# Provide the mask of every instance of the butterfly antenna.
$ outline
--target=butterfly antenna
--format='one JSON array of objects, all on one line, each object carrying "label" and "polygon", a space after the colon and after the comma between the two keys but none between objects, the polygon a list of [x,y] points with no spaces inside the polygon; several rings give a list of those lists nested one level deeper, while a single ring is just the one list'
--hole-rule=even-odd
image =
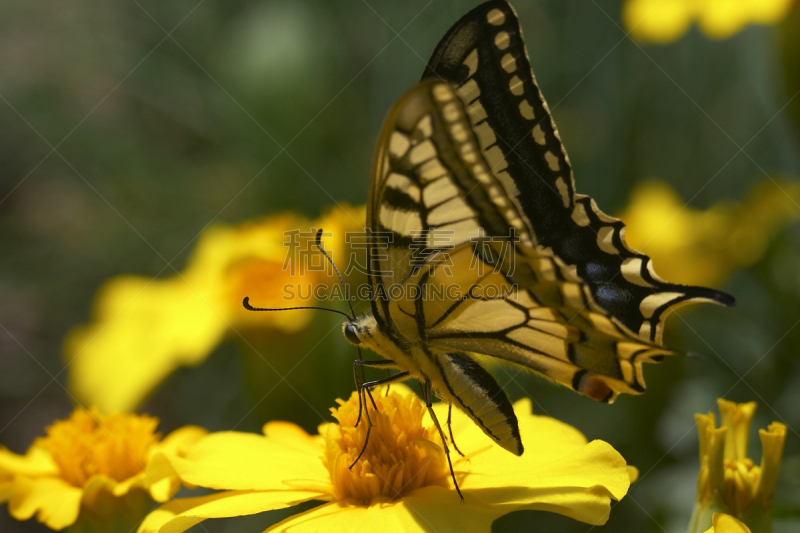
[{"label": "butterfly antenna", "polygon": [[344,283],[343,278],[341,274],[335,264],[332,258],[325,250],[322,245],[321,239],[323,231],[321,227],[317,232],[316,237],[316,246],[320,251],[328,260],[333,267],[339,279],[344,292],[345,299],[346,299],[351,310],[352,318],[355,319],[355,313],[350,299],[348,295],[347,287]]},{"label": "butterfly antenna", "polygon": [[336,309],[326,308],[323,307],[307,306],[284,308],[265,308],[253,307],[249,302],[249,297],[245,297],[243,300],[243,307],[249,311],[277,311],[300,310],[314,309],[315,310],[322,310],[337,313],[342,315],[350,319],[352,318],[346,313]]}]

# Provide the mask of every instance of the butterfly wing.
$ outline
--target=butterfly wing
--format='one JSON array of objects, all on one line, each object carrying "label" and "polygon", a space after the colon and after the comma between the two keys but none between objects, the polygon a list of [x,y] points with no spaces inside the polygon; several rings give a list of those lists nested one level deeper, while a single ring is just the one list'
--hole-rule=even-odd
[{"label": "butterfly wing", "polygon": [[480,5],[460,19],[438,44],[423,74],[423,79],[442,79],[453,83],[468,112],[471,127],[477,134],[481,153],[497,176],[514,184],[516,201],[536,243],[551,250],[566,265],[574,266],[576,275],[587,284],[593,300],[605,311],[643,339],[660,345],[665,317],[678,306],[700,301],[734,305],[733,297],[718,290],[667,283],[655,274],[649,257],[630,249],[624,239],[625,225],[619,220],[604,214],[590,197],[576,193],[571,166],[546,103],[536,84],[515,12],[506,1],[494,0]]},{"label": "butterfly wing", "polygon": [[638,393],[645,389],[640,365],[668,352],[637,336],[595,304],[588,286],[550,250],[537,244],[518,197],[516,183],[493,165],[481,147],[481,131],[473,128],[469,111],[450,83],[428,79],[411,90],[396,103],[385,122],[374,165],[368,210],[368,223],[372,233],[369,258],[373,313],[382,331],[402,346],[403,341],[420,343],[433,361],[442,354],[471,352],[493,356],[522,365],[597,400],[612,401],[619,392]]}]

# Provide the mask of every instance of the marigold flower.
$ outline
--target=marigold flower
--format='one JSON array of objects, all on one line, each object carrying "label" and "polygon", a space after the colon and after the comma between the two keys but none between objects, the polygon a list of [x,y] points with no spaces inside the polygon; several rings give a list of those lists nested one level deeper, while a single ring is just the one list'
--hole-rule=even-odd
[{"label": "marigold flower", "polygon": [[180,454],[182,449],[205,434],[206,430],[189,426],[176,430],[162,440],[156,429],[159,420],[145,415],[118,414],[103,416],[95,409],[87,411],[77,407],[68,419],[57,421],[47,428],[45,437],[36,439],[23,456],[0,447],[0,503],[8,502],[9,513],[18,520],[26,520],[34,516],[51,529],[59,530],[74,524],[80,517],[100,527],[119,523],[121,516],[114,516],[115,511],[132,513],[131,522],[135,525],[152,505],[152,501],[165,502],[179,489],[180,480],[163,456]]},{"label": "marigold flower", "polygon": [[[179,366],[201,364],[232,328],[239,329],[272,327],[287,332],[297,332],[306,326],[311,317],[310,312],[278,313],[251,313],[242,308],[242,297],[250,295],[253,305],[264,307],[286,307],[294,304],[284,291],[302,284],[306,287],[338,283],[327,268],[312,268],[293,262],[303,257],[292,255],[286,245],[288,231],[303,231],[311,235],[295,244],[310,249],[297,252],[319,255],[313,247],[313,228],[323,228],[328,235],[325,246],[334,253],[334,259],[343,264],[348,260],[344,233],[363,229],[364,208],[344,206],[313,222],[295,215],[285,214],[242,224],[236,227],[213,226],[202,234],[185,270],[164,280],[128,275],[114,277],[102,287],[95,300],[92,323],[73,329],[64,342],[64,357],[69,365],[69,385],[78,400],[107,412],[132,411],[164,379]],[[302,301],[293,305],[308,305],[314,302]]]},{"label": "marigold flower", "polygon": [[689,529],[689,533],[705,531],[711,522],[713,513],[723,513],[743,522],[755,533],[769,532],[770,513],[774,489],[779,471],[787,429],[783,423],[774,422],[758,432],[763,446],[761,465],[755,465],[747,455],[749,430],[756,407],[755,402],[741,404],[717,399],[723,425],[716,428],[714,413],[695,415],[698,428],[701,467],[698,477],[697,500]]},{"label": "marigold flower", "polygon": [[[385,530],[489,532],[494,519],[519,509],[548,510],[591,524],[603,524],[608,519],[611,499],[619,500],[625,495],[636,472],[609,444],[598,440],[590,442],[576,429],[551,418],[531,414],[531,400],[521,400],[514,405],[526,451],[521,457],[514,456],[488,440],[481,430],[459,412],[454,412],[452,425],[456,442],[467,457],[452,455],[456,476],[465,499],[462,504],[453,486],[441,441],[427,414],[425,406],[407,387],[393,384],[389,395],[373,392],[378,409],[369,411],[373,426],[365,453],[352,469],[348,468],[362,449],[367,430],[366,420],[355,426],[358,413],[357,393],[331,411],[339,423],[322,424],[314,437],[292,423],[274,422],[264,425],[264,435],[229,432],[211,434],[198,441],[181,457],[170,457],[170,461],[185,483],[225,491],[201,497],[174,500],[158,508],[145,519],[139,533],[181,532],[206,519],[236,516],[289,507],[312,499],[327,502],[276,524],[269,531],[289,529],[295,531],[360,530],[370,523]],[[446,420],[446,404],[433,406],[441,420]]]},{"label": "marigold flower", "polygon": [[793,5],[793,0],[625,0],[622,17],[624,24],[630,31],[631,35],[638,40],[662,43],[671,42],[682,36],[693,22],[697,22],[701,30],[710,37],[716,39],[723,39],[731,36],[750,24],[776,24],[784,19]]},{"label": "marigold flower", "polygon": [[626,224],[626,240],[630,246],[650,256],[658,274],[671,281],[693,285],[720,286],[734,269],[748,266],[759,260],[765,252],[771,239],[792,221],[798,218],[796,202],[800,201],[800,186],[796,183],[781,183],[779,188],[771,182],[764,182],[754,187],[742,203],[722,202],[704,211],[688,208],[670,185],[657,181],[646,181],[634,188],[629,204],[619,216]]}]

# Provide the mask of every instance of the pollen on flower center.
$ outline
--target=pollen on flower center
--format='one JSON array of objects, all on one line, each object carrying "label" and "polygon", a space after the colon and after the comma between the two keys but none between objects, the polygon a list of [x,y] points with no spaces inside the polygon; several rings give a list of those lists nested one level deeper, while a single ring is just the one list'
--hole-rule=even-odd
[{"label": "pollen on flower center", "polygon": [[47,436],[41,439],[60,469],[62,478],[69,483],[77,487],[83,487],[87,480],[97,474],[103,474],[117,481],[123,481],[135,475],[143,470],[150,447],[160,439],[161,435],[155,432],[159,420],[145,415],[116,414],[108,416],[101,415],[94,409],[88,411],[78,407],[68,419],[58,421],[47,428]]},{"label": "pollen on flower center", "polygon": [[373,394],[378,410],[373,410],[371,402],[369,415],[373,425],[365,452],[353,468],[349,469],[362,450],[367,435],[368,423],[365,416],[356,424],[359,408],[357,393],[354,392],[348,401],[337,400],[340,406],[331,410],[339,424],[330,425],[326,437],[326,450],[325,463],[330,473],[334,495],[337,500],[353,499],[365,504],[377,497],[398,498],[411,491],[428,485],[449,486],[449,472],[438,432],[434,427],[423,427],[422,422],[426,409],[422,402],[413,393],[406,396],[393,392],[387,396],[377,392]]}]

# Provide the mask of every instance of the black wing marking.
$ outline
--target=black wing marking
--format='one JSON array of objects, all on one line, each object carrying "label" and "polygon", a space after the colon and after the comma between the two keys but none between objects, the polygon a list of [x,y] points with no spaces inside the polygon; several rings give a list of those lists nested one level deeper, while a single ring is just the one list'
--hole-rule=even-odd
[{"label": "black wing marking", "polygon": [[468,108],[473,127],[481,140],[481,149],[497,174],[512,181],[518,191],[517,199],[535,235],[537,243],[552,250],[566,265],[574,265],[577,275],[588,284],[594,301],[610,314],[645,340],[660,343],[664,318],[678,306],[699,301],[706,301],[731,306],[736,302],[731,295],[712,289],[666,283],[653,272],[650,258],[629,248],[624,239],[624,223],[603,213],[590,197],[576,194],[571,167],[546,103],[539,90],[533,75],[517,17],[512,7],[504,0],[492,0],[479,6],[460,19],[437,45],[422,78],[444,79],[454,84]]}]

